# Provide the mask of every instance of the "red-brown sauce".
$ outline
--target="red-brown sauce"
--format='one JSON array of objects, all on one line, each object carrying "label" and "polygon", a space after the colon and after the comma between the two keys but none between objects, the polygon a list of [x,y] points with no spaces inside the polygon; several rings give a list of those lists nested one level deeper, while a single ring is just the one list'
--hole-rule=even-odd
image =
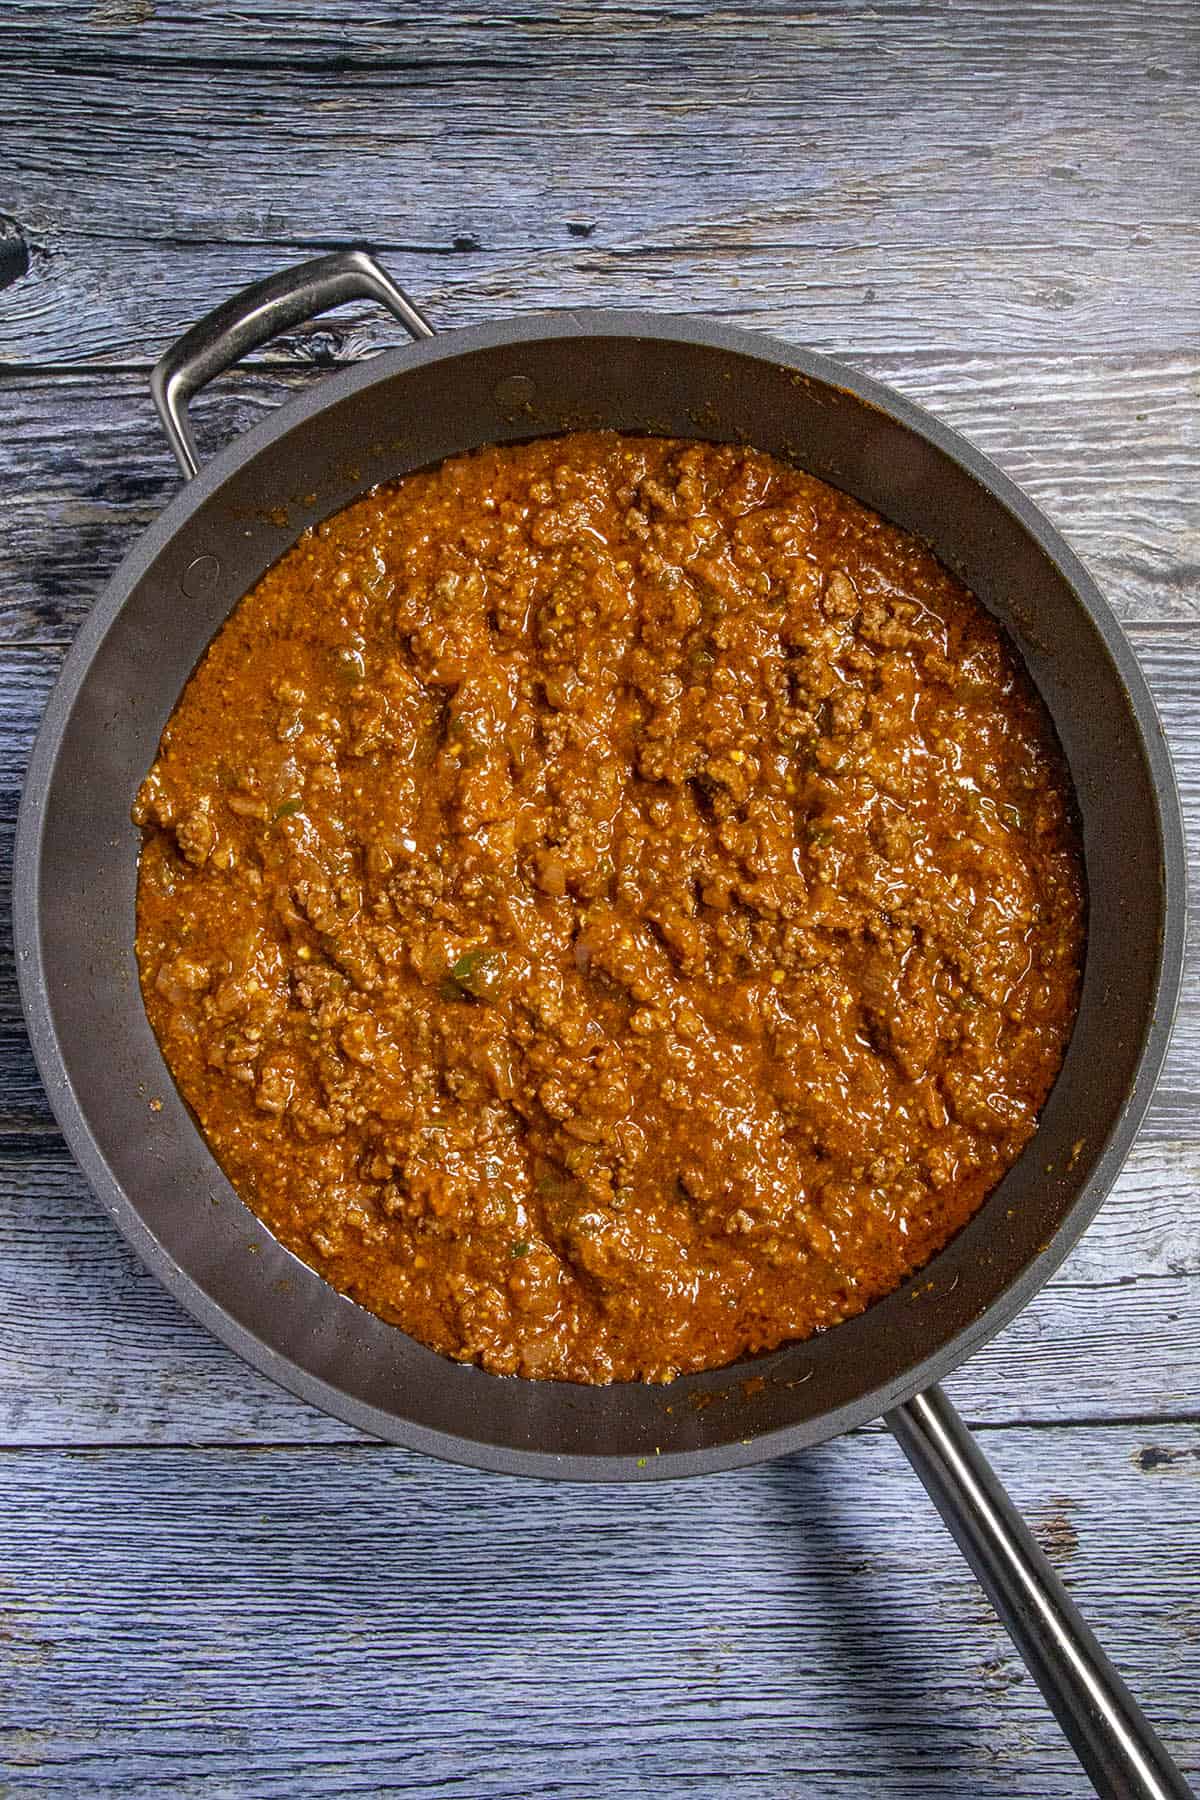
[{"label": "red-brown sauce", "polygon": [[602,1383],[716,1366],[833,1324],[899,1284],[969,1218],[1027,1142],[1062,1058],[1075,1011],[1084,939],[1082,872],[1068,781],[1044,710],[996,625],[923,545],[844,495],[762,453],[702,443],[583,434],[467,455],[372,492],[299,540],[233,613],[186,687],[136,805],[143,832],[137,946],[147,1010],[176,1080],[233,1184],[274,1233],[335,1286],[442,1352],[502,1372]]}]

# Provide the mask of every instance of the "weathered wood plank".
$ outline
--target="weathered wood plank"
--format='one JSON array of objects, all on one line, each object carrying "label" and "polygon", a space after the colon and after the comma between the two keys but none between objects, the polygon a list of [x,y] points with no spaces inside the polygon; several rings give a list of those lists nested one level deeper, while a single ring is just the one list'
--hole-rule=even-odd
[{"label": "weathered wood plank", "polygon": [[[8,1323],[0,1355],[0,1445],[342,1441],[359,1435],[293,1400],[247,1369],[186,1317],[124,1245],[56,1140],[8,1138],[0,1156],[0,1315]],[[1200,1417],[1200,1324],[1193,1300],[1200,1274],[1200,1225],[1193,1202],[1200,1179],[1200,1142],[1176,1145],[1138,1144],[1108,1204],[1056,1279],[1003,1335],[974,1358],[950,1383],[957,1403],[972,1420],[1060,1422],[1111,1418]]]},{"label": "weathered wood plank", "polygon": [[[145,369],[169,339],[235,286],[337,242],[371,242],[442,326],[543,305],[642,304],[721,315],[849,356],[936,409],[994,453],[1063,525],[1134,632],[1178,755],[1194,861],[1200,860],[1196,475],[1200,26],[1192,0],[908,0],[718,3],[701,0],[505,0],[485,10],[404,0],[258,0],[252,13],[215,0],[10,0],[0,11],[5,88],[0,204],[0,364],[88,374],[0,385],[0,889],[6,888],[19,775],[51,673],[99,584],[175,482],[143,397]],[[636,1495],[494,1482],[372,1446],[254,1377],[185,1317],[124,1248],[58,1144],[18,1021],[5,891],[0,897],[0,1444],[0,1556],[0,1786],[28,1796],[419,1794],[493,1800],[730,1794],[736,1800],[1085,1795],[1087,1786],[896,1452],[876,1430],[771,1468]],[[1193,929],[1188,1000],[1153,1114],[1109,1205],[1048,1291],[950,1384],[970,1417],[1038,1424],[986,1433],[988,1450],[1192,1776],[1200,1772],[1199,1437],[1195,1391],[1200,1141],[1200,930]],[[293,335],[201,407],[218,440],[319,370],[395,341],[387,320],[358,307]],[[1148,1415],[1160,1423],[1054,1425]],[[62,1454],[54,1442],[127,1447]]]},{"label": "weathered wood plank", "polygon": [[[1073,0],[959,0],[950,21],[940,0],[885,0],[871,7],[847,6],[843,0],[818,0],[800,13],[791,0],[756,0],[752,6],[694,0],[501,0],[482,13],[471,7],[430,9],[419,0],[391,0],[387,7],[368,13],[357,0],[322,0],[318,8],[299,0],[260,0],[252,17],[230,8],[224,0],[192,0],[184,14],[166,15],[138,3],[98,5],[95,0],[7,0],[7,37],[13,44],[49,24],[56,28],[52,40],[33,43],[50,63],[72,51],[102,56],[132,44],[162,60],[205,63],[215,61],[283,68],[302,60],[341,67],[406,65],[413,60],[401,33],[419,27],[425,63],[440,68],[473,62],[489,73],[524,70],[534,57],[541,73],[563,74],[564,46],[597,45],[602,56],[611,37],[637,38],[650,56],[702,23],[718,48],[730,41],[762,44],[782,25],[802,32],[804,41],[836,41],[867,56],[903,61],[917,40],[925,44],[931,57],[957,46],[963,71],[989,75],[1067,55],[1081,60],[1085,48],[1097,70],[1134,70],[1153,48],[1194,46],[1195,15],[1188,0],[1159,0],[1152,13],[1128,0],[1090,0],[1086,44],[1081,46],[1080,13]],[[1180,70],[1160,67],[1157,79],[1169,79]]]},{"label": "weathered wood plank", "polygon": [[[0,357],[26,363],[145,358],[225,292],[306,250],[354,240],[380,246],[442,322],[534,305],[647,302],[742,317],[828,347],[873,352],[967,342],[980,350],[1157,349],[1194,340],[1197,270],[1195,13],[1183,4],[1089,6],[1086,32],[1068,0],[1047,5],[859,8],[525,7],[482,16],[441,7],[364,20],[348,7],[316,22],[304,7],[277,4],[249,20],[202,7],[182,21],[137,5],[9,9],[5,32],[7,144],[5,201],[29,267],[0,297]],[[389,340],[388,327],[371,316],[354,333],[361,346]],[[108,16],[141,20],[136,31],[96,29]]]},{"label": "weathered wood plank", "polygon": [[58,1140],[9,1138],[0,1155],[0,1315],[7,1323],[0,1349],[0,1444],[282,1442],[303,1443],[357,1440],[360,1434],[290,1397],[245,1366],[188,1318],[121,1240]]},{"label": "weathered wood plank", "polygon": [[[464,252],[452,258],[424,253],[408,233],[358,227],[332,199],[326,217],[342,221],[334,232],[307,225],[266,244],[172,237],[164,242],[67,234],[30,206],[20,227],[31,257],[29,271],[0,295],[0,364],[43,366],[145,364],[198,317],[239,287],[322,250],[363,242],[375,249],[439,328],[545,307],[638,306],[710,315],[801,340],[814,348],[845,355],[919,353],[952,344],[991,354],[1155,352],[1195,341],[1200,258],[1186,221],[1163,222],[1158,242],[1140,243],[1137,224],[1099,226],[1097,244],[1066,243],[1077,200],[1070,197],[1064,217],[1041,220],[1032,242],[951,244],[944,235],[906,243],[900,221],[911,218],[930,172],[922,168],[907,195],[885,183],[889,201],[851,206],[838,231],[785,202],[753,219],[729,202],[711,224],[648,225],[586,251]],[[305,364],[334,350],[362,355],[395,342],[395,325],[361,306],[335,323],[299,331],[277,347],[273,360]],[[993,201],[998,220],[1022,212],[1021,182]],[[948,223],[972,213],[968,194],[956,188],[944,199]],[[818,193],[809,205],[820,219],[830,197]],[[1072,153],[1060,142],[1044,147],[1045,158]]]},{"label": "weathered wood plank", "polygon": [[[16,1792],[40,1797],[409,1794],[495,1800],[731,1794],[741,1800],[1080,1798],[1091,1791],[937,1519],[884,1435],[860,1435],[755,1471],[637,1491],[501,1482],[374,1447],[266,1451],[37,1453],[0,1457],[0,1504],[10,1525],[3,1546],[0,1766]],[[1200,1655],[1197,1607],[1200,1433],[1106,1429],[988,1432],[986,1446],[1097,1629],[1189,1773],[1200,1771]]]},{"label": "weathered wood plank", "polygon": [[[996,459],[1059,523],[1127,623],[1200,619],[1200,511],[1200,360],[1195,352],[1106,359],[1047,355],[1018,359],[957,352],[917,357],[858,356],[855,363],[945,419]],[[0,490],[6,493],[6,530],[0,542],[0,641],[57,642],[73,635],[108,574],[178,486],[177,472],[152,414],[144,378],[133,374],[11,379],[0,387]],[[229,377],[196,407],[203,438],[214,447],[274,409],[313,377],[260,372]]]}]

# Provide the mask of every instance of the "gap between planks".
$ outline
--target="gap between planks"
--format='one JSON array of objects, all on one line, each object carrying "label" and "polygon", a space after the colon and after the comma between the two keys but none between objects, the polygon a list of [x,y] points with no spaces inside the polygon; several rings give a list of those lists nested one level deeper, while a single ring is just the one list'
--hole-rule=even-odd
[{"label": "gap between planks", "polygon": [[[26,1459],[59,1456],[92,1460],[108,1456],[223,1454],[230,1453],[323,1455],[348,1451],[410,1457],[422,1468],[464,1466],[396,1443],[362,1434],[318,1440],[299,1438],[202,1438],[165,1442],[161,1440],[115,1440],[111,1442],[60,1440],[34,1444],[0,1441],[0,1456]],[[1058,1432],[1151,1431],[1200,1427],[1200,1412],[1156,1412],[1034,1420],[1022,1417],[981,1419],[960,1412],[964,1425],[977,1437],[998,1436],[1017,1439],[1023,1434],[1047,1435]],[[873,1438],[887,1431],[882,1419],[833,1435],[839,1439]],[[627,1483],[603,1481],[570,1483],[573,1487],[637,1485],[635,1477]],[[804,1451],[780,1452],[762,1461],[776,1462]],[[518,1479],[562,1485],[547,1477],[524,1476]]]}]

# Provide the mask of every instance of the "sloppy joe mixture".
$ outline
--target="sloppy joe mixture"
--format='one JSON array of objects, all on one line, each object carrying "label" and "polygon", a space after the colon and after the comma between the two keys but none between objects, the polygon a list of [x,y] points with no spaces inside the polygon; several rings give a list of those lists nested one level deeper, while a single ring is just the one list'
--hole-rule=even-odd
[{"label": "sloppy joe mixture", "polygon": [[859,1311],[928,1259],[971,1216],[1028,1140],[1064,1053],[1076,1005],[1083,945],[1082,870],[1066,774],[1041,702],[988,614],[918,541],[807,474],[745,448],[598,433],[485,449],[377,489],[302,537],[231,615],[186,687],[134,809],[143,830],[137,944],[146,1007],[172,1073],[231,1182],[276,1236],[336,1287],[437,1350],[497,1372],[589,1382],[668,1379],[805,1336]]}]

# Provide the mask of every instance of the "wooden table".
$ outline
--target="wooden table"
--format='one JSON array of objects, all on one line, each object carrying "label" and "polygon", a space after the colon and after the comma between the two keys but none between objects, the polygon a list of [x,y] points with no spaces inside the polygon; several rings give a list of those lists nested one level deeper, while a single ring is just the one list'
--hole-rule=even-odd
[{"label": "wooden table", "polygon": [[[557,303],[646,305],[712,314],[832,351],[931,407],[984,447],[1041,502],[1101,580],[1149,673],[1173,742],[1195,849],[1200,840],[1200,608],[1197,14],[1193,0],[821,4],[569,1],[489,8],[334,1],[9,0],[0,17],[0,359],[0,810],[5,877],[27,748],[61,655],[108,573],[177,484],[147,398],[146,371],[165,343],[228,290],[326,247],[369,243],[441,326]],[[93,1201],[60,1143],[23,1036],[7,936],[0,969],[0,1770],[13,1796],[282,1796],[407,1793],[451,1800],[842,1796],[1071,1796],[1088,1791],[1055,1727],[890,1439],[872,1429],[771,1467],[649,1490],[576,1489],[468,1474],[368,1441],[278,1392],[206,1337],[143,1271]],[[1148,1123],[1100,1220],[1036,1304],[948,1384],[1083,1607],[1192,1775],[1200,1770],[1200,1210],[1200,1013],[1194,959],[1170,1062]],[[337,364],[394,341],[388,320],[363,307],[299,333],[222,383],[201,408],[207,443],[216,443]]]}]

